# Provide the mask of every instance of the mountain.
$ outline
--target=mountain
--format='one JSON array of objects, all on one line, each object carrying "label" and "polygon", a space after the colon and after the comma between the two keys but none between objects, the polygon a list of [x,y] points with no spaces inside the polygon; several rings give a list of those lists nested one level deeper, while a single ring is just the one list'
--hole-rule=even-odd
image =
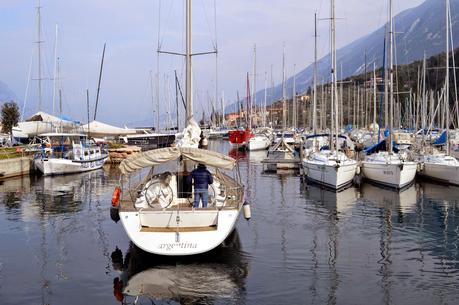
[{"label": "mountain", "polygon": [[10,90],[6,84],[0,81],[0,102],[12,100],[15,100],[16,98],[15,94]]},{"label": "mountain", "polygon": [[[397,65],[407,64],[423,58],[425,52],[427,57],[443,52],[445,48],[445,5],[443,0],[427,0],[419,6],[403,11],[394,17],[394,23],[396,35],[396,49],[395,56]],[[367,52],[367,70],[373,70],[373,61],[377,67],[382,67],[385,29],[384,25],[377,30],[353,42],[337,51],[338,78],[347,78],[364,72],[365,68],[364,57]],[[313,65],[310,65],[296,75],[297,93],[305,92],[312,85]],[[455,28],[459,25],[459,0],[450,0],[451,6],[451,15],[454,47],[459,47],[459,29]],[[330,55],[328,54],[318,61],[318,80],[330,81]],[[269,103],[280,99],[282,95],[282,85],[280,84],[268,92],[275,92],[270,98]],[[286,91],[290,98],[293,90],[293,77],[286,80]],[[264,92],[259,91],[256,96],[259,103],[263,100]],[[237,103],[227,107],[227,112],[237,110]]]}]

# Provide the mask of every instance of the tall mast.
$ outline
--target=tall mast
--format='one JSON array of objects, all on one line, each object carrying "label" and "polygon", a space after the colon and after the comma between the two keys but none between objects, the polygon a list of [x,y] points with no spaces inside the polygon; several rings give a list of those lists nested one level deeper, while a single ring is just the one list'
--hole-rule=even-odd
[{"label": "tall mast", "polygon": [[[423,62],[422,73],[422,87],[421,85],[422,90],[421,95],[422,93],[421,113],[421,121],[422,125],[421,128],[425,131],[427,123],[426,116],[427,99],[426,92],[426,53],[424,52]],[[423,132],[423,138],[425,138],[425,132]]]},{"label": "tall mast", "polygon": [[250,89],[250,86],[249,73],[247,73],[246,93],[246,103],[247,113],[246,120],[247,124],[246,126],[250,131],[252,127],[252,115],[251,111],[252,105]]},{"label": "tall mast", "polygon": [[57,68],[58,70],[58,58],[57,54],[58,44],[58,26],[56,23],[55,28],[55,36],[54,55],[54,67],[53,86],[53,101],[52,99],[53,104],[52,107],[53,115],[55,115],[55,106],[56,92],[58,77]]},{"label": "tall mast", "polygon": [[376,74],[376,62],[374,62],[373,65],[373,135],[376,128],[376,120],[377,111],[376,113],[377,105],[377,93]]},{"label": "tall mast", "polygon": [[[58,86],[59,98],[59,117],[62,118],[62,114],[63,110],[62,105],[62,91],[60,85]],[[60,59],[61,58],[57,57],[57,78],[59,81],[60,77]],[[61,122],[62,124],[62,121]]]},{"label": "tall mast", "polygon": [[186,95],[186,127],[193,119],[193,110],[192,87],[192,15],[191,17],[192,9],[192,5],[191,0],[186,0],[186,52],[185,56],[186,60],[186,91],[185,89]]},{"label": "tall mast", "polygon": [[313,134],[317,134],[317,118],[316,114],[317,110],[317,36],[318,38],[317,31],[317,13],[315,13],[315,17],[314,38],[314,64],[313,69],[314,67],[313,76],[313,111],[312,115],[313,121]]},{"label": "tall mast", "polygon": [[[150,85],[151,95],[153,111],[153,115],[155,112],[155,106],[154,89],[154,82],[153,71],[151,70],[149,71],[150,77]],[[158,131],[157,129],[156,132]]]},{"label": "tall mast", "polygon": [[393,152],[392,141],[393,126],[394,106],[394,89],[393,85],[394,79],[393,67],[394,69],[393,58],[393,53],[394,49],[393,46],[394,42],[393,21],[393,9],[392,0],[389,0],[389,21],[390,25],[389,50],[390,53],[389,58],[389,81],[390,85],[389,90],[390,105],[389,124],[390,131],[389,144],[389,152],[391,153]]},{"label": "tall mast", "polygon": [[37,38],[38,58],[38,109],[40,112],[42,108],[42,73],[41,52],[41,45],[43,42],[41,39],[41,2],[42,1],[38,0],[37,13]]},{"label": "tall mast", "polygon": [[368,81],[367,72],[367,51],[365,48],[364,55],[364,76],[365,74],[364,81],[364,92],[363,111],[363,122],[362,126],[365,128],[367,128],[367,116],[368,118],[367,107],[368,104],[367,97],[368,92],[367,87],[367,79]]},{"label": "tall mast", "polygon": [[286,91],[285,84],[285,42],[283,45],[282,70],[282,94],[283,114],[283,130],[285,131],[287,123],[287,119],[286,114],[287,116],[286,109],[286,94],[285,89]]},{"label": "tall mast", "polygon": [[297,108],[296,89],[296,74],[295,76],[296,70],[296,66],[294,63],[293,76],[293,96],[292,100],[293,104],[292,109],[292,126],[295,130],[297,127]]},{"label": "tall mast", "polygon": [[103,70],[104,60],[106,47],[106,43],[104,43],[103,51],[102,56],[100,68],[99,74],[98,85],[97,90],[95,107],[94,116],[94,120],[96,120],[98,105],[100,92],[100,88],[102,76]]},{"label": "tall mast", "polygon": [[267,96],[267,72],[265,72],[264,90],[264,99],[263,106],[262,117],[262,121],[263,127],[266,127],[266,114]]},{"label": "tall mast", "polygon": [[222,91],[221,105],[222,109],[222,126],[225,126],[226,125],[225,118],[225,98],[224,91]]},{"label": "tall mast", "polygon": [[337,100],[336,77],[336,30],[335,7],[335,1],[331,0],[331,22],[330,20],[331,26],[331,61],[332,67],[331,71],[332,75],[331,90],[331,104],[332,112],[331,110],[333,124],[332,125],[332,136],[335,132],[335,143],[331,146],[333,152],[337,148],[338,142],[338,104]]},{"label": "tall mast", "polygon": [[448,155],[450,154],[449,135],[449,126],[450,122],[449,117],[450,113],[449,108],[449,90],[450,92],[449,85],[449,51],[450,53],[449,46],[449,29],[450,25],[449,16],[450,5],[449,0],[445,0],[446,14],[446,65],[445,88],[445,96],[446,118],[446,151]]},{"label": "tall mast", "polygon": [[[254,52],[253,74],[252,94],[251,104],[251,108],[250,112],[252,115],[253,108],[257,109],[256,96],[256,72],[257,74],[256,68],[257,58],[256,45],[255,43],[253,52]],[[255,110],[255,114],[257,113]]]},{"label": "tall mast", "polygon": [[[215,97],[216,109],[218,109],[218,103],[219,97],[218,99],[219,86],[218,71],[219,73],[218,60],[218,51],[217,26],[217,19],[216,12],[217,14],[216,4],[216,0],[213,1],[214,9],[214,21],[215,41],[214,47],[215,55]],[[224,99],[223,95],[221,100],[222,114],[222,120],[220,121],[220,125],[224,125],[225,123],[224,110],[223,102],[224,104]],[[217,119],[218,117],[218,110],[217,112]]]}]

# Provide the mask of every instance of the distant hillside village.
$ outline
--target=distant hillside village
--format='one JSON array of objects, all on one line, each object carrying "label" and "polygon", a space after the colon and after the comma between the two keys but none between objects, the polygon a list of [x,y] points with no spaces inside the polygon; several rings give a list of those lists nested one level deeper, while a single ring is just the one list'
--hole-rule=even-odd
[{"label": "distant hillside village", "polygon": [[[369,126],[373,122],[374,106],[374,86],[376,83],[376,113],[384,113],[384,109],[380,109],[380,102],[384,95],[384,81],[382,77],[382,69],[377,69],[375,79],[373,71],[369,69],[366,75],[364,73],[344,79],[338,82],[338,94],[341,110],[339,118],[341,126],[351,125],[357,127]],[[407,65],[400,65],[395,67],[397,76],[395,85],[396,91],[395,101],[396,115],[395,120],[406,126],[409,115],[410,109],[421,96],[421,78],[423,61],[419,60]],[[311,87],[305,92],[296,94],[296,114],[293,98],[286,99],[286,125],[301,128],[306,128],[312,125],[312,101],[313,97]],[[440,91],[444,85],[445,71],[437,68],[445,66],[445,53],[441,53],[426,59],[426,92],[433,92]],[[319,129],[330,125],[330,84],[318,85],[317,92],[317,110]],[[266,124],[275,128],[283,125],[283,103],[281,99],[266,107]],[[241,111],[225,114],[226,125],[232,127],[244,125],[247,117],[246,108],[246,102],[241,101],[239,107]],[[261,105],[253,106],[252,117],[252,123],[258,126],[262,125],[263,110]],[[452,103],[458,99],[458,93],[459,81],[456,77],[452,77],[450,87],[452,87],[450,99]],[[454,51],[454,58],[459,58],[459,48]],[[455,106],[451,103],[452,113],[457,113]],[[453,66],[454,59],[451,54],[450,59],[450,66]],[[456,120],[451,121],[454,125]]]}]

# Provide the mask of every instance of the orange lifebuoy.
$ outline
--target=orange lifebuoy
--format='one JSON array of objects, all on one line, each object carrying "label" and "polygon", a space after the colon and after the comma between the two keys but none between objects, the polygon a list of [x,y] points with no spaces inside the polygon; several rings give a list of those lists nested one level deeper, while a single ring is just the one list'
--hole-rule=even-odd
[{"label": "orange lifebuoy", "polygon": [[118,207],[119,205],[121,192],[121,188],[117,186],[117,188],[116,186],[112,195],[112,206],[114,207]]}]

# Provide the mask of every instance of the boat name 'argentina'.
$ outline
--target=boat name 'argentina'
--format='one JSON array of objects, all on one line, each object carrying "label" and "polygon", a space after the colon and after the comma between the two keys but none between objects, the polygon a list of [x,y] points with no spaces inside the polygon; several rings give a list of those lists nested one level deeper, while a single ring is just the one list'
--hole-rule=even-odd
[{"label": "boat name 'argentina'", "polygon": [[169,251],[175,248],[186,249],[193,249],[197,248],[197,243],[187,243],[183,242],[181,243],[163,243],[158,246],[159,249],[164,249],[167,251]]}]

